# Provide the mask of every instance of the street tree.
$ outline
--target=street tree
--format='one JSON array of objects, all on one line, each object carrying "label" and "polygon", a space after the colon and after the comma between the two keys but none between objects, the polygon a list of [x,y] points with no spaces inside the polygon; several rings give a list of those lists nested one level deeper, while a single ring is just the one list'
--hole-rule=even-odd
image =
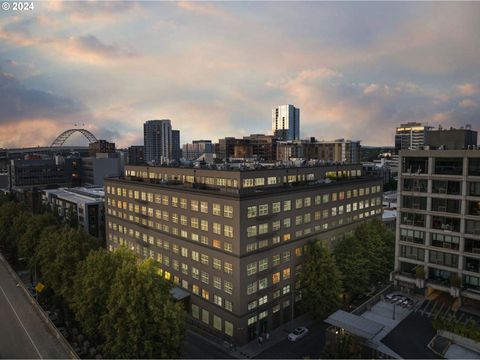
[{"label": "street tree", "polygon": [[103,316],[100,328],[105,340],[103,347],[103,355],[110,358],[177,358],[181,356],[181,349],[184,333],[184,311],[180,303],[174,303],[169,291],[171,286],[157,274],[157,269],[150,259],[140,264],[129,259],[119,268],[113,281],[107,302],[107,313]]},{"label": "street tree", "polygon": [[338,269],[334,258],[326,247],[319,241],[309,243],[305,262],[302,267],[302,271],[300,274],[300,283],[302,287],[302,293],[303,305],[308,312],[315,318],[319,319],[326,315],[337,308],[339,304],[339,298],[342,291],[341,284],[341,275]]},{"label": "street tree", "polygon": [[90,252],[86,259],[79,263],[73,281],[75,285],[75,289],[70,300],[70,306],[84,333],[91,339],[93,339],[99,344],[103,343],[104,339],[99,329],[102,317],[107,313],[107,301],[117,272],[124,264],[135,263],[135,254],[127,250],[122,248],[113,253],[102,249]]},{"label": "street tree", "polygon": [[364,256],[367,261],[369,276],[369,283],[373,286],[388,279],[390,273],[393,269],[394,265],[394,259],[395,237],[394,233],[388,229],[386,227],[379,219],[374,219],[364,223],[357,227],[354,233],[364,250]]},{"label": "street tree", "polygon": [[19,234],[23,233],[22,221],[26,221],[29,215],[23,205],[9,201],[5,201],[0,207],[0,252],[7,258],[16,261],[17,259],[17,238]]},{"label": "street tree", "polygon": [[78,263],[86,258],[90,251],[98,248],[98,241],[87,233],[82,229],[74,229],[64,226],[57,231],[49,232],[42,232],[39,243],[37,247],[36,257],[46,286],[51,288],[56,294],[65,300],[69,299],[73,291],[73,278],[76,272]]},{"label": "street tree", "polygon": [[356,236],[350,234],[336,244],[333,252],[338,268],[342,275],[342,282],[343,288],[348,295],[349,298],[362,293],[368,289],[370,277],[368,269],[368,260],[364,255],[364,251],[362,245]]},{"label": "street tree", "polygon": [[35,256],[42,231],[52,232],[56,230],[57,222],[54,216],[50,213],[44,213],[36,215],[31,215],[26,220],[20,219],[19,222],[24,226],[24,231],[21,235],[19,234],[17,242],[18,255],[23,258],[27,259],[28,266],[32,269],[35,263]]}]

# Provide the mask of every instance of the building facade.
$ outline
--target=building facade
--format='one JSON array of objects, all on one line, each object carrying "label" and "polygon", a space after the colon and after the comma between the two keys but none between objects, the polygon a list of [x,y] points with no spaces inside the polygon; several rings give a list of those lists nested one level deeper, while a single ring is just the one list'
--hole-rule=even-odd
[{"label": "building facade", "polygon": [[360,163],[360,141],[356,141],[341,139],[330,141],[318,141],[314,138],[307,140],[281,141],[278,142],[276,148],[277,153],[276,160],[286,161],[297,158],[321,160],[328,162],[355,164]]},{"label": "building facade", "polygon": [[180,160],[182,156],[181,144],[180,139],[180,130],[172,130],[172,147],[171,158],[169,159],[176,160]]},{"label": "building facade", "polygon": [[121,163],[119,154],[115,153],[97,153],[95,157],[91,157],[81,158],[81,181],[82,185],[98,185],[103,186],[105,177],[113,177],[121,175]]},{"label": "building facade", "polygon": [[144,139],[145,161],[150,164],[162,164],[172,158],[172,129],[170,120],[165,119],[163,120],[149,120],[144,123]]},{"label": "building facade", "polygon": [[205,153],[210,154],[215,153],[215,147],[211,140],[195,140],[190,144],[184,144],[182,148],[182,153],[183,157],[187,160],[195,160]]},{"label": "building facade", "polygon": [[98,140],[89,144],[89,155],[92,157],[96,156],[97,153],[115,153],[116,148],[115,147],[115,143],[112,143],[105,140]]},{"label": "building facade", "polygon": [[394,281],[401,286],[424,291],[428,295],[436,291],[448,293],[455,299],[457,307],[463,301],[468,302],[473,301],[478,307],[480,299],[480,150],[417,150],[400,152],[398,211]]},{"label": "building facade", "polygon": [[396,128],[395,139],[395,149],[397,153],[401,150],[412,150],[419,149],[420,147],[425,145],[426,132],[434,128],[433,127],[419,123],[413,122],[408,122],[410,123],[402,124]]},{"label": "building facade", "polygon": [[[140,167],[126,166],[126,177],[105,180],[106,193],[107,243],[110,251],[123,245],[137,252],[141,257],[154,259],[158,264],[163,277],[189,292],[190,296],[187,305],[188,316],[194,324],[216,334],[219,338],[238,344],[243,344],[289,321],[300,313],[298,304],[301,299],[298,277],[302,264],[307,243],[313,239],[321,239],[327,246],[366,219],[381,216],[381,179],[363,177],[360,165],[286,168],[264,168],[253,170],[218,170],[198,168]],[[344,180],[330,181],[331,176]]]},{"label": "building facade", "polygon": [[272,110],[272,131],[274,136],[280,140],[296,140],[300,139],[300,109],[292,105],[282,105]]},{"label": "building facade", "polygon": [[104,194],[103,186],[101,187],[89,187],[67,188],[61,188],[42,191],[42,203],[48,206],[62,219],[67,219],[72,215],[76,217],[78,223],[86,232],[95,237],[100,238],[105,238]]},{"label": "building facade", "polygon": [[145,165],[144,146],[140,145],[133,145],[128,148],[128,159],[127,164],[130,165]]}]

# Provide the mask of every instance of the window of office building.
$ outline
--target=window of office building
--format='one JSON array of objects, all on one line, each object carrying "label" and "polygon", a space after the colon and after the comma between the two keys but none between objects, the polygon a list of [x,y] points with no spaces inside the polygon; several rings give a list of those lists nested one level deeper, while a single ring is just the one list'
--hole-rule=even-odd
[{"label": "window of office building", "polygon": [[222,287],[222,285],[221,278],[217,276],[214,276],[213,279],[213,286],[217,289],[221,289]]},{"label": "window of office building", "polygon": [[219,204],[214,203],[212,206],[212,214],[217,216],[221,216],[221,205]]},{"label": "window of office building", "polygon": [[268,204],[261,204],[260,206],[259,204],[258,210],[258,214],[259,216],[263,216],[268,215]]},{"label": "window of office building", "polygon": [[224,217],[229,218],[233,218],[233,206],[228,205],[224,205]]},{"label": "window of office building", "polygon": [[233,265],[230,263],[225,261],[224,264],[224,272],[228,274],[232,274],[233,272]]},{"label": "window of office building", "polygon": [[191,200],[191,210],[194,211],[199,211],[199,202],[196,200]]},{"label": "window of office building", "polygon": [[202,310],[202,321],[207,324],[209,324],[209,312],[207,310],[203,309]]},{"label": "window of office building", "polygon": [[280,202],[274,202],[272,205],[272,213],[279,213],[281,211],[281,207]]},{"label": "window of office building", "polygon": [[228,237],[233,238],[233,227],[228,225],[225,225],[224,228],[224,236]]},{"label": "window of office building", "polygon": [[257,235],[257,227],[255,225],[247,227],[247,237],[252,237]]},{"label": "window of office building", "polygon": [[191,307],[192,311],[192,315],[195,319],[199,319],[200,310],[198,306],[194,304],[193,303]]},{"label": "window of office building", "polygon": [[225,280],[224,281],[224,292],[231,295],[233,292],[233,286],[232,282]]},{"label": "window of office building", "polygon": [[213,233],[221,235],[221,224],[219,223],[214,222],[212,226],[212,229]]},{"label": "window of office building", "polygon": [[268,258],[263,258],[265,259],[260,259],[258,262],[258,271],[260,272],[268,269]]},{"label": "window of office building", "polygon": [[247,276],[249,276],[255,274],[257,271],[257,262],[253,262],[248,264],[247,265]]},{"label": "window of office building", "polygon": [[249,218],[253,218],[257,216],[257,206],[249,206],[247,209],[247,217]]},{"label": "window of office building", "polygon": [[283,203],[283,211],[290,211],[291,209],[291,200],[285,200]]},{"label": "window of office building", "polygon": [[255,281],[247,285],[247,295],[250,295],[256,292],[257,290],[257,282]]},{"label": "window of office building", "polygon": [[263,278],[258,281],[258,289],[261,290],[262,290],[268,287],[268,278]]},{"label": "window of office building", "polygon": [[218,316],[214,314],[213,317],[213,324],[214,328],[220,331],[222,331],[222,319]]}]

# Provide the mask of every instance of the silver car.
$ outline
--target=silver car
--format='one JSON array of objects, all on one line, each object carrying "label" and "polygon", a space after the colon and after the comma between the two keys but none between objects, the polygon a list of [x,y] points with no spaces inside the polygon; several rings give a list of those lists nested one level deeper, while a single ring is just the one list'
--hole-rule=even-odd
[{"label": "silver car", "polygon": [[297,327],[297,328],[290,333],[289,332],[288,339],[288,340],[294,342],[304,337],[308,332],[309,331],[308,328],[304,327]]}]

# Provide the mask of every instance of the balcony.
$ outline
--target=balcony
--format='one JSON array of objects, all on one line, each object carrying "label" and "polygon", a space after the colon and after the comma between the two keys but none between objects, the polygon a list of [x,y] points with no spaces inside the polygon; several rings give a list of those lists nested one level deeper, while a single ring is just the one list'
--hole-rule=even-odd
[{"label": "balcony", "polygon": [[446,231],[451,232],[451,231],[455,232],[459,232],[460,230],[460,219],[442,217],[434,216],[432,219],[432,228]]}]

